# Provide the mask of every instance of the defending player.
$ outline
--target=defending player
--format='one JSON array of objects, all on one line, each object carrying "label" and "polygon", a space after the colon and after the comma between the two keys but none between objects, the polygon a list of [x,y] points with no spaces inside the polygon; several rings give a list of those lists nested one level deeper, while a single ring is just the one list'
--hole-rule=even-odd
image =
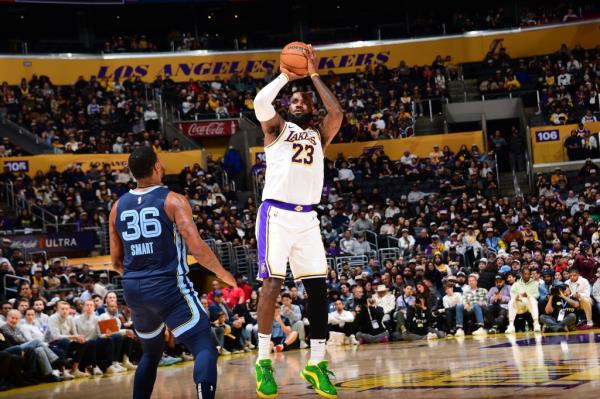
[{"label": "defending player", "polygon": [[256,227],[259,253],[259,277],[263,282],[258,307],[259,352],[256,367],[257,394],[265,399],[277,396],[278,390],[269,353],[275,302],[286,274],[286,266],[289,261],[295,279],[301,279],[308,293],[308,316],[311,328],[311,356],[308,364],[302,371],[301,376],[323,397],[336,398],[337,393],[329,378],[328,363],[324,360],[327,331],[326,282],[327,265],[316,212],[312,211],[312,205],[319,203],[323,187],[324,171],[324,152],[339,130],[343,116],[342,108],[336,98],[321,79],[316,71],[316,56],[313,48],[309,45],[307,54],[309,75],[326,109],[327,113],[320,126],[312,126],[313,106],[311,95],[307,93],[295,92],[291,98],[286,122],[275,110],[272,104],[280,90],[290,81],[303,78],[282,68],[282,73],[258,93],[254,101],[255,112],[265,134],[266,178]]},{"label": "defending player", "polygon": [[215,398],[217,375],[216,363],[217,353],[211,340],[209,319],[202,307],[191,282],[188,278],[187,249],[201,265],[214,272],[219,279],[234,287],[236,283],[231,274],[224,269],[208,246],[202,240],[193,221],[191,208],[186,198],[161,185],[164,169],[154,151],[148,147],[143,147],[130,154],[128,165],[138,184],[137,188],[123,195],[113,206],[109,218],[109,226],[111,259],[115,270],[123,274],[124,297],[132,312],[134,327],[143,345],[143,354],[135,374],[133,399],[147,399],[151,397],[158,365],[163,353],[165,323],[179,342],[183,342],[195,356],[194,377],[199,398]]}]

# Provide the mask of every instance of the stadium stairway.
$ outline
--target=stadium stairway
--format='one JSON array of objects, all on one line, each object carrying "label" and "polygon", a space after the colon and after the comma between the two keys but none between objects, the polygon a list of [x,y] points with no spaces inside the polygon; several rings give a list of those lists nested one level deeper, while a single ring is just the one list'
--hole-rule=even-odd
[{"label": "stadium stairway", "polygon": [[18,125],[4,117],[0,115],[0,137],[8,137],[11,144],[19,145],[26,151],[33,154],[53,153],[58,151],[51,146],[41,141],[39,137],[35,135],[26,129]]},{"label": "stadium stairway", "polygon": [[[510,198],[519,195],[529,194],[529,190],[528,183],[527,174],[524,170],[520,172],[516,172],[517,183],[517,187],[515,187],[513,176],[512,172],[508,172],[500,173],[499,180],[499,188],[501,193],[503,197],[508,197]],[[520,194],[516,192],[517,188],[520,192]]]},{"label": "stadium stairway", "polygon": [[450,99],[451,102],[465,102],[465,92],[467,101],[477,101],[481,100],[481,96],[478,89],[478,83],[477,79],[466,79],[462,80],[455,80],[448,82],[448,87]]}]

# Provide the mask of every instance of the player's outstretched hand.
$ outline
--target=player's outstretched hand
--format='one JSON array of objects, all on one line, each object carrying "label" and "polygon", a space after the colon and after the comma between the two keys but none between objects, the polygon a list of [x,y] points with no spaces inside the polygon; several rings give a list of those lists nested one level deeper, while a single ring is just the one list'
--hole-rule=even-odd
[{"label": "player's outstretched hand", "polygon": [[217,277],[226,284],[232,287],[237,287],[237,284],[235,278],[228,272],[224,272],[226,273],[218,276]]},{"label": "player's outstretched hand", "polygon": [[299,75],[294,73],[290,71],[284,67],[280,67],[281,72],[285,73],[288,77],[290,82],[291,81],[292,81],[304,78],[307,76],[303,75]]},{"label": "player's outstretched hand", "polygon": [[306,57],[308,61],[307,66],[309,76],[313,74],[313,73],[317,73],[317,59],[315,51],[312,45],[308,44],[308,52],[306,53]]}]

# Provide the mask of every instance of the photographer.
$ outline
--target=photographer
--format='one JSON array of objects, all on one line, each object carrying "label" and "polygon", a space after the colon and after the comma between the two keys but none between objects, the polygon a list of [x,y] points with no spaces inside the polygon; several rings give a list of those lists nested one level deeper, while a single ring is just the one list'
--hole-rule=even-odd
[{"label": "photographer", "polygon": [[409,307],[407,311],[406,320],[408,332],[401,337],[405,340],[414,340],[431,339],[444,338],[446,334],[432,327],[432,323],[433,321],[431,313],[426,304],[426,298],[420,295],[417,299],[414,307]]},{"label": "photographer", "polygon": [[580,305],[578,301],[572,298],[570,289],[568,285],[564,284],[551,289],[545,309],[545,314],[540,317],[540,320],[543,325],[543,331],[560,332],[568,332],[576,329],[577,318],[575,314]]},{"label": "photographer", "polygon": [[356,338],[362,343],[383,343],[389,341],[389,335],[383,324],[383,320],[384,312],[382,308],[377,306],[374,298],[368,298],[366,306],[360,306],[359,310],[356,317],[359,331],[356,335]]}]

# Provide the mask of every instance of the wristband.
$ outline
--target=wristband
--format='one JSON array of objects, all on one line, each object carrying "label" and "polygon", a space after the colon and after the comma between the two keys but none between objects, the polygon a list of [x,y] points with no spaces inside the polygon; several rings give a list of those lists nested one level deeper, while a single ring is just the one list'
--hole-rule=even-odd
[{"label": "wristband", "polygon": [[317,73],[315,72],[311,74],[310,73],[310,77],[311,79],[316,76],[317,77],[321,76]]},{"label": "wristband", "polygon": [[289,83],[290,79],[289,77],[285,72],[281,72],[281,74]]}]

